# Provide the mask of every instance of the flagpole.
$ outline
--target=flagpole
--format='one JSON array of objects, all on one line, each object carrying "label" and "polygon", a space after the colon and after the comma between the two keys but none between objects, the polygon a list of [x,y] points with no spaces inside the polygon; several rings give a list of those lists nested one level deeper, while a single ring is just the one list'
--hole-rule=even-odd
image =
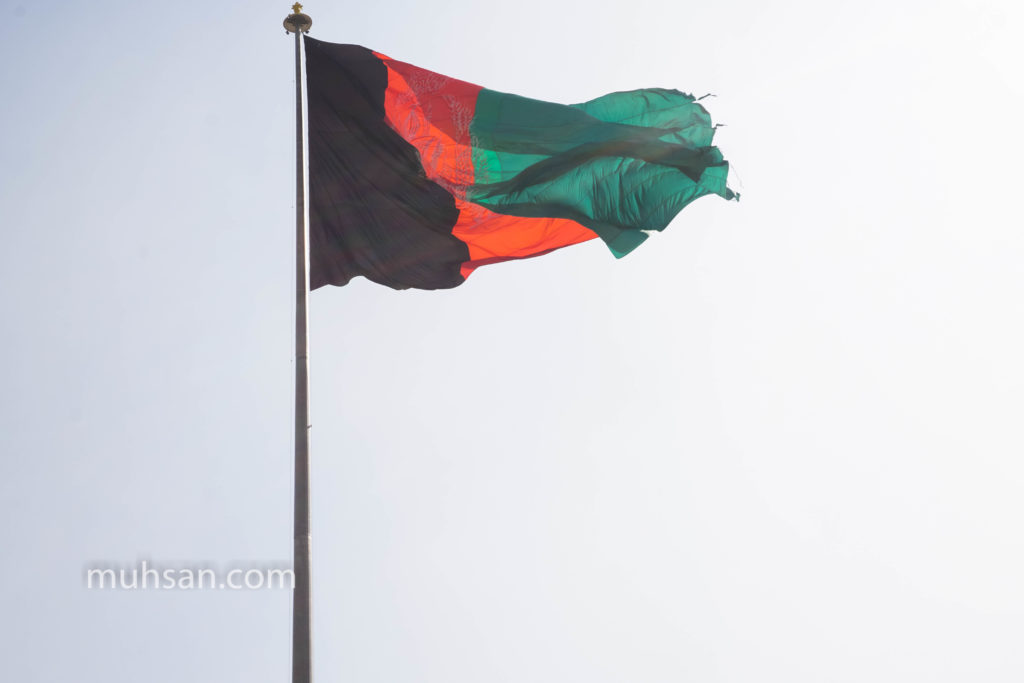
[{"label": "flagpole", "polygon": [[292,683],[312,683],[311,622],[311,550],[309,488],[310,456],[309,451],[308,312],[307,307],[309,286],[307,268],[307,243],[305,191],[304,126],[302,84],[302,34],[308,31],[312,24],[310,17],[301,12],[302,6],[297,3],[292,7],[293,13],[284,20],[285,31],[295,34],[296,131],[296,332],[294,504],[294,548],[293,562],[294,580],[292,612]]}]

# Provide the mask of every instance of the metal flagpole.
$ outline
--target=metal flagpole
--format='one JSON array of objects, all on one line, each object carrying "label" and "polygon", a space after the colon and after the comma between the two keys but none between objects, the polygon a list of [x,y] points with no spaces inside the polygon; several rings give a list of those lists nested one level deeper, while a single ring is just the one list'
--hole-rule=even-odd
[{"label": "metal flagpole", "polygon": [[292,683],[310,683],[312,678],[311,625],[311,564],[309,482],[309,421],[307,305],[309,288],[307,268],[307,240],[305,200],[304,126],[302,84],[302,34],[308,31],[312,24],[310,17],[301,12],[302,6],[298,2],[292,7],[293,13],[283,21],[287,32],[295,34],[296,124],[296,355],[295,414],[294,546],[293,564],[294,580],[292,611]]}]

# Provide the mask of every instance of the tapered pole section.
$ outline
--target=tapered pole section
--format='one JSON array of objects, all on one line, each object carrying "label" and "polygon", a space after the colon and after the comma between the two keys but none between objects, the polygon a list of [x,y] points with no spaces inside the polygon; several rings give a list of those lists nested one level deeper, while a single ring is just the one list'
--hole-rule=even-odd
[{"label": "tapered pole section", "polygon": [[311,28],[311,18],[300,12],[302,5],[295,3],[292,14],[284,20],[284,28],[295,35],[296,131],[296,310],[295,445],[294,508],[294,552],[293,559],[294,581],[292,612],[292,683],[312,683],[311,625],[311,551],[309,485],[310,457],[309,453],[308,322],[307,303],[308,299],[307,242],[305,191],[304,126],[302,76],[302,34]]}]

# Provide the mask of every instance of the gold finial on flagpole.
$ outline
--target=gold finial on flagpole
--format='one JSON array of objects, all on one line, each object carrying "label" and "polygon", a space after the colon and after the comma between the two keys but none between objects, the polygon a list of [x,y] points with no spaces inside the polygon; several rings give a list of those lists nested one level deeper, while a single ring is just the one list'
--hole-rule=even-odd
[{"label": "gold finial on flagpole", "polygon": [[301,12],[303,6],[297,2],[292,7],[293,13],[287,16],[284,22],[284,27],[288,33],[307,33],[311,27],[312,21],[308,15]]}]

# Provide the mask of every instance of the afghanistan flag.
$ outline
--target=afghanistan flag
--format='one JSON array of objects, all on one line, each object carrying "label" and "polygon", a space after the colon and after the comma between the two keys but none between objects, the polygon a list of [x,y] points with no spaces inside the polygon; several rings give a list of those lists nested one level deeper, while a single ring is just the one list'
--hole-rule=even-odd
[{"label": "afghanistan flag", "polygon": [[535,256],[598,237],[620,258],[645,240],[649,231],[662,231],[685,205],[712,192],[729,200],[737,196],[726,186],[728,167],[718,149],[711,145],[714,130],[707,111],[690,95],[674,90],[650,89],[614,93],[577,105],[560,105],[497,92],[400,62],[360,46],[328,43],[305,38],[308,93],[311,288],[342,284],[359,275],[392,288],[438,289],[455,287],[480,265]]}]

